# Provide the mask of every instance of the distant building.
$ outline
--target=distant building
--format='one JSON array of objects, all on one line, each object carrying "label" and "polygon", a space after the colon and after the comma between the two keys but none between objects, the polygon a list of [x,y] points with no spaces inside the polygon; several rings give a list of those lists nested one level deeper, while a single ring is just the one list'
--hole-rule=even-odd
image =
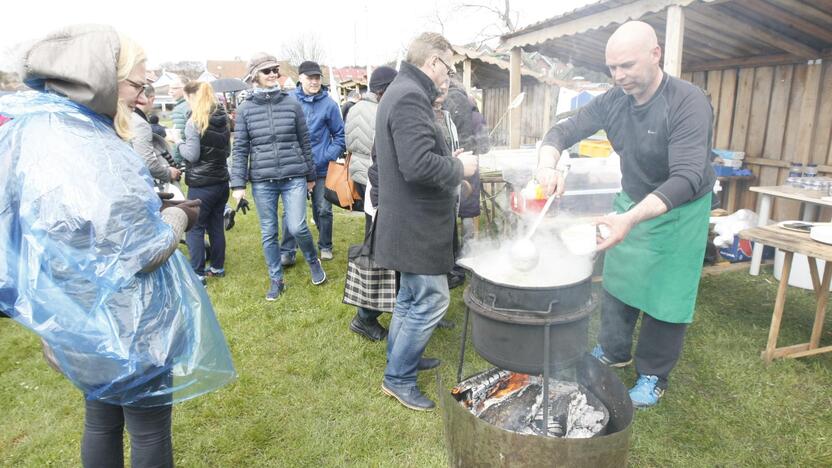
[{"label": "distant building", "polygon": [[244,79],[247,73],[247,62],[240,60],[233,60],[229,61],[217,60],[206,60],[205,71],[218,78],[233,78]]}]

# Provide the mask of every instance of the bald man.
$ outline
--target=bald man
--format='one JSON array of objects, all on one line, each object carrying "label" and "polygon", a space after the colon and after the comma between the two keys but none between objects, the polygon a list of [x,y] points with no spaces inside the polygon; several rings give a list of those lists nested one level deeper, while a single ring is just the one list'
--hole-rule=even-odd
[{"label": "bald man", "polygon": [[622,188],[614,203],[615,213],[596,219],[596,223],[607,228],[608,235],[598,240],[598,250],[606,250],[603,278],[604,296],[601,327],[593,355],[611,367],[624,367],[631,363],[633,334],[640,312],[644,312],[634,362],[639,379],[629,393],[636,407],[648,407],[656,404],[668,386],[668,376],[680,357],[687,326],[692,320],[707,238],[709,214],[715,177],[709,158],[712,135],[713,113],[709,101],[702,90],[689,83],[663,73],[660,67],[661,52],[654,29],[646,23],[634,21],[621,25],[608,40],[605,58],[615,86],[583,107],[571,118],[553,127],[546,135],[540,150],[537,178],[549,193],[564,193],[565,179],[555,168],[561,151],[602,129],[621,158]]}]

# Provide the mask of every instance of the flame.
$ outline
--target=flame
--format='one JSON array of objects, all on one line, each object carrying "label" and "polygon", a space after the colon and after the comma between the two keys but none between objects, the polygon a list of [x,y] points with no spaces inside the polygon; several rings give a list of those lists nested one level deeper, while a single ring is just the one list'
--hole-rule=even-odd
[{"label": "flame", "polygon": [[493,391],[489,396],[489,398],[494,398],[499,399],[511,394],[523,388],[529,384],[530,376],[526,374],[516,373],[512,372],[509,377],[501,381],[496,385],[494,386]]}]

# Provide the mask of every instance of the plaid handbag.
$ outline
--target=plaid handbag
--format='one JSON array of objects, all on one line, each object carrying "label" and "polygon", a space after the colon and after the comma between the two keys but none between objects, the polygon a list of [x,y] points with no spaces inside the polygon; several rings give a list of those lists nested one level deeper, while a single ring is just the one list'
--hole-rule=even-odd
[{"label": "plaid handbag", "polygon": [[366,236],[364,244],[353,245],[349,247],[347,270],[343,300],[344,303],[372,310],[391,312],[395,305],[397,293],[396,276],[395,271],[379,267],[373,260],[372,255],[373,232],[375,228],[375,221]]}]

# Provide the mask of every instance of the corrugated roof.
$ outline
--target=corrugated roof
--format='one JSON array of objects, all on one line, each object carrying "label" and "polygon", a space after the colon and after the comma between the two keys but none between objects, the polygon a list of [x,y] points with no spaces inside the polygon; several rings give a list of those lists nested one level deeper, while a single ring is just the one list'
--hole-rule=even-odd
[{"label": "corrugated roof", "polygon": [[832,0],[606,0],[587,5],[569,13],[542,21],[503,37],[500,48],[504,50],[516,47],[532,50],[584,67],[605,71],[604,52],[606,41],[618,25],[633,19],[645,21],[656,29],[661,46],[664,42],[667,8],[673,4],[683,7],[685,29],[682,62],[682,71],[696,71],[744,66],[771,65],[797,63],[820,58],[832,58]]},{"label": "corrugated roof", "polygon": [[[497,56],[461,46],[453,46],[454,55],[453,59],[455,64],[460,63],[467,58],[474,62],[472,83],[475,87],[484,88],[508,87],[509,78],[510,62]],[[527,80],[531,79],[539,82],[561,86],[566,83],[550,77],[548,77],[524,67],[521,68],[522,79]]]}]

